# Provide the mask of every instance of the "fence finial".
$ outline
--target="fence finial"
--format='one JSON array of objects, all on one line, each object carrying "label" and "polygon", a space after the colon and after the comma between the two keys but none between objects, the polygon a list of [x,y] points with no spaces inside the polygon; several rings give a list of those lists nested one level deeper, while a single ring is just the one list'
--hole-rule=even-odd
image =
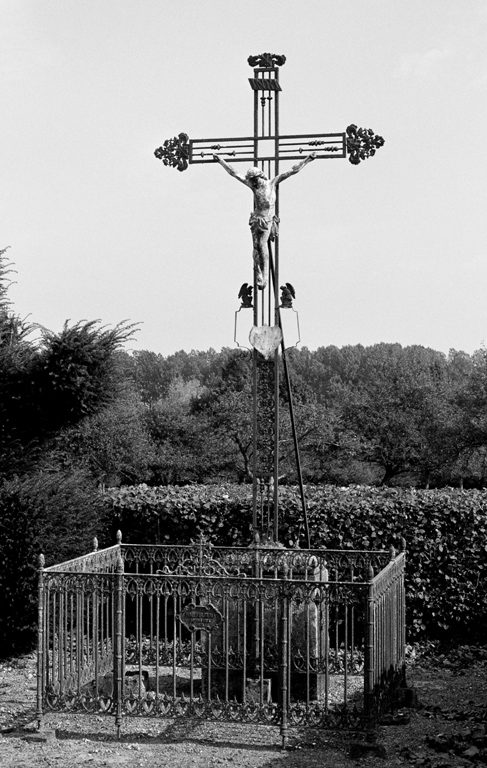
[{"label": "fence finial", "polygon": [[120,529],[116,531],[116,541],[118,545],[120,545],[122,541],[122,533]]},{"label": "fence finial", "polygon": [[367,570],[368,581],[369,579],[369,581],[373,580],[374,576],[374,569],[372,565],[370,563]]},{"label": "fence finial", "polygon": [[38,564],[40,569],[43,569],[45,566],[45,558],[43,554],[44,553],[40,553],[38,559]]},{"label": "fence finial", "polygon": [[392,544],[389,549],[390,559],[390,561],[393,561],[395,559],[396,553],[395,547]]},{"label": "fence finial", "polygon": [[401,537],[400,542],[400,551],[405,553],[407,545],[404,537]]},{"label": "fence finial", "polygon": [[93,540],[93,551],[98,551],[98,538],[95,536]]}]

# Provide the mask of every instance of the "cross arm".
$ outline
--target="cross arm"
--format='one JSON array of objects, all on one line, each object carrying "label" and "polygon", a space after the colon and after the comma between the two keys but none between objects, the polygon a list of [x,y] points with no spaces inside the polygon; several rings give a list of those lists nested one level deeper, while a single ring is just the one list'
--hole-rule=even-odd
[{"label": "cross arm", "polygon": [[165,165],[175,167],[180,171],[186,170],[189,164],[213,163],[216,156],[230,158],[233,163],[242,162],[250,164],[266,161],[300,160],[310,153],[315,153],[317,159],[348,158],[352,164],[357,165],[363,160],[374,155],[376,151],[384,144],[384,139],[374,133],[372,129],[360,128],[351,123],[343,133],[327,133],[271,136],[204,139],[190,139],[186,133],[181,133],[174,137],[165,141],[154,153]]},{"label": "cross arm", "polygon": [[291,160],[301,160],[311,152],[315,152],[317,157],[323,159],[333,157],[346,157],[345,133],[336,133],[332,134],[316,133],[318,134],[269,136],[226,138],[200,139],[189,140],[188,149],[188,161],[191,165],[212,162],[215,154],[230,159],[233,164],[241,162],[252,164],[267,161],[274,161],[277,157],[280,161]]}]

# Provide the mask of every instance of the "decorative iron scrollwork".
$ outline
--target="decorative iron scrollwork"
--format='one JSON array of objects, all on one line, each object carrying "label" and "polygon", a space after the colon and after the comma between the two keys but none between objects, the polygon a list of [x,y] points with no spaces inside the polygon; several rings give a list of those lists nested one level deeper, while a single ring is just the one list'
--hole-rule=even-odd
[{"label": "decorative iron scrollwork", "polygon": [[271,53],[263,53],[258,55],[253,56],[249,56],[248,62],[251,67],[261,67],[270,68],[276,66],[283,66],[287,58],[283,55],[279,55]]},{"label": "decorative iron scrollwork", "polygon": [[346,140],[347,150],[349,154],[349,160],[352,164],[357,165],[363,160],[375,155],[376,150],[383,146],[384,140],[382,137],[375,134],[372,129],[358,128],[355,124],[350,124],[346,130],[347,136]]},{"label": "decorative iron scrollwork", "polygon": [[189,136],[185,133],[180,133],[172,139],[165,140],[161,147],[155,150],[154,155],[165,164],[163,165],[175,167],[180,171],[184,171],[188,168],[189,150]]}]

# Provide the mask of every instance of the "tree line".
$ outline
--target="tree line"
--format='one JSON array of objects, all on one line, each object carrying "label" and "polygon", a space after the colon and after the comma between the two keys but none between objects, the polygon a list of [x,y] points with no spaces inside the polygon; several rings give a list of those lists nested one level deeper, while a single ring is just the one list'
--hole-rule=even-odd
[{"label": "tree line", "polygon": [[[487,352],[483,348],[471,355],[453,350],[448,355],[418,345],[405,347],[384,343],[371,346],[321,347],[316,350],[292,349],[287,352],[304,480],[309,483],[390,485],[484,487],[487,477]],[[80,458],[84,457],[101,482],[108,485],[146,483],[154,485],[165,484],[207,483],[217,480],[249,482],[252,474],[252,355],[246,350],[225,348],[221,350],[181,352],[166,356],[149,351],[116,353],[125,389],[123,397],[94,419],[89,420],[73,435]],[[297,481],[287,392],[281,375],[281,443],[280,470],[284,483]]]},{"label": "tree line", "polygon": [[[110,330],[92,322],[65,325],[59,334],[26,324],[15,315],[8,300],[8,266],[4,252],[0,252],[0,478],[13,478],[40,468],[45,473],[80,471],[96,485],[205,483],[214,481],[249,482],[252,478],[252,353],[239,349],[180,352],[166,356],[147,350],[127,353],[122,346],[134,334],[134,326],[120,325]],[[481,349],[471,355],[452,349],[448,355],[425,347],[383,343],[370,346],[323,346],[314,351],[297,347],[287,351],[304,479],[309,483],[389,485],[484,487],[487,476],[487,350]],[[280,471],[284,482],[293,483],[296,478],[287,389],[281,376],[281,440]],[[36,342],[31,341],[33,329],[38,331]]]}]

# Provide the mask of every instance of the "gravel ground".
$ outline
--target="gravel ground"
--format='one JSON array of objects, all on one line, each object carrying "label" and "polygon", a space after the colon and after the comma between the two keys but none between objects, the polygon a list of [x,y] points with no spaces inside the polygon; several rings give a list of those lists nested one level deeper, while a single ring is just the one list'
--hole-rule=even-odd
[{"label": "gravel ground", "polygon": [[[0,767],[5,768],[36,768],[43,766],[148,766],[155,768],[208,768],[212,766],[262,768],[351,768],[355,766],[406,766],[428,768],[454,768],[483,764],[482,734],[487,703],[487,659],[479,656],[463,669],[445,659],[422,666],[417,664],[409,668],[408,680],[418,691],[420,708],[406,712],[406,722],[380,727],[379,742],[385,749],[385,758],[369,752],[359,753],[357,758],[351,759],[349,739],[309,729],[291,730],[291,749],[282,752],[278,728],[240,724],[195,723],[191,721],[127,719],[123,726],[121,739],[117,741],[112,717],[94,715],[52,714],[46,717],[45,735],[38,735],[35,725],[35,656],[29,656],[7,662],[0,662]],[[464,736],[453,737],[458,731]],[[443,750],[442,743],[451,748]]]}]

